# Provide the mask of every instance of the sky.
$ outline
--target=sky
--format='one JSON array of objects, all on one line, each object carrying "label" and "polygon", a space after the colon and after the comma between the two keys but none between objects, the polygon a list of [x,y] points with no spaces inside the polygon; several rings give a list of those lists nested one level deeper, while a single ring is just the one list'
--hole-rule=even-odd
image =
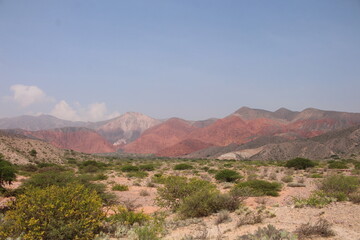
[{"label": "sky", "polygon": [[226,116],[243,106],[274,111],[282,107],[298,111],[311,107],[327,110],[360,112],[360,0],[209,0],[31,0],[0,0],[0,118],[27,115],[49,114],[68,120],[97,121],[112,118],[129,111],[142,113],[158,119],[174,117],[196,120]]}]

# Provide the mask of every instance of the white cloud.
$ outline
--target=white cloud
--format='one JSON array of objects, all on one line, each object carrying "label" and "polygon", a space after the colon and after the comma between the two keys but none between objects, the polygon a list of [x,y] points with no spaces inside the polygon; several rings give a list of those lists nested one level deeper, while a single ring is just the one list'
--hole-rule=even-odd
[{"label": "white cloud", "polygon": [[46,101],[48,97],[46,95],[41,89],[36,86],[29,86],[18,84],[17,85],[13,85],[9,88],[13,93],[13,95],[9,98],[11,99],[18,103],[20,106],[25,107],[32,105],[32,104]]},{"label": "white cloud", "polygon": [[119,116],[120,114],[116,112],[109,114],[108,113],[107,107],[105,103],[93,103],[86,107],[82,107],[79,103],[75,103],[73,107],[68,104],[64,99],[55,105],[55,106],[51,112],[51,114],[61,119],[76,121],[99,121],[108,119]]},{"label": "white cloud", "polygon": [[66,101],[63,100],[58,103],[57,103],[53,109],[50,114],[61,119],[76,121],[77,121],[81,120],[78,114],[77,113]]},{"label": "white cloud", "polygon": [[56,102],[55,98],[48,96],[43,90],[36,86],[30,86],[19,84],[15,84],[10,87],[11,95],[0,98],[0,104],[4,103],[9,109],[14,109],[24,115],[24,108],[26,108],[26,114],[37,115],[40,113],[46,113],[50,111],[50,114],[59,118],[62,119],[74,121],[100,121],[116,117],[120,115],[118,112],[109,113],[106,104],[103,102],[97,102],[90,104],[87,106],[82,106],[78,101],[71,104],[64,100]]},{"label": "white cloud", "polygon": [[92,103],[94,104],[90,104],[87,110],[88,120],[92,121],[92,120],[96,121],[97,120],[102,120],[106,114],[107,112],[107,108],[105,103]]}]

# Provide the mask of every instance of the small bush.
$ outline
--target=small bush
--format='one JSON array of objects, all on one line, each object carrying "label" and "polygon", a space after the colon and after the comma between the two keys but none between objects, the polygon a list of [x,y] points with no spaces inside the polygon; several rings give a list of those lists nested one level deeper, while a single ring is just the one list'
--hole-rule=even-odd
[{"label": "small bush", "polygon": [[184,170],[193,169],[193,166],[189,164],[183,163],[175,165],[173,169],[176,170]]},{"label": "small bush", "polygon": [[16,178],[16,172],[15,168],[10,162],[3,160],[3,156],[1,154],[0,156],[0,189],[3,188],[4,184],[11,184]]},{"label": "small bush", "polygon": [[163,179],[164,186],[158,189],[158,193],[157,202],[161,207],[167,207],[175,211],[179,206],[181,201],[185,198],[191,195],[197,191],[201,189],[208,189],[210,190],[215,189],[215,186],[209,182],[202,180],[194,178],[192,179],[188,179],[184,177],[173,176],[169,176]]},{"label": "small bush", "polygon": [[281,229],[277,229],[272,225],[268,225],[268,226],[261,228],[259,227],[255,233],[251,234],[244,235],[237,238],[237,240],[286,240],[295,240],[298,238],[293,234],[291,233]]},{"label": "small bush", "polygon": [[121,171],[126,172],[134,172],[139,171],[139,167],[131,165],[125,165],[127,166],[123,166],[121,169]]},{"label": "small bush", "polygon": [[92,239],[99,228],[103,218],[102,203],[100,198],[95,191],[90,190],[81,185],[76,184],[61,187],[53,185],[43,189],[37,188],[29,188],[22,195],[18,196],[16,202],[10,210],[6,214],[3,223],[0,228],[0,239],[23,237],[21,239],[57,239],[61,240],[74,239]]},{"label": "small bush", "polygon": [[145,171],[154,171],[155,169],[155,165],[153,164],[143,164],[145,165],[140,165],[139,168],[140,170]]},{"label": "small bush", "polygon": [[119,223],[127,225],[134,225],[135,223],[142,224],[150,220],[150,216],[142,212],[137,213],[133,211],[131,211],[126,208],[122,206],[118,206],[118,207],[114,209],[114,211],[115,213],[108,218],[108,222],[109,221],[113,223]]},{"label": "small bush", "polygon": [[360,184],[359,178],[354,176],[334,175],[327,177],[323,179],[320,183],[319,189],[321,190],[327,195],[331,197],[335,197],[338,201],[344,201],[349,195],[350,194],[354,192],[359,188]]},{"label": "small bush", "polygon": [[357,204],[359,204],[360,202],[360,190],[357,191],[349,194],[349,200],[354,203]]},{"label": "small bush", "polygon": [[216,219],[215,220],[215,224],[218,225],[225,222],[231,221],[230,212],[227,210],[221,210],[218,214]]},{"label": "small bush", "polygon": [[140,191],[140,196],[149,196],[150,195],[148,191],[143,189],[143,190]]},{"label": "small bush", "polygon": [[113,194],[105,192],[106,188],[104,184],[91,183],[94,179],[94,177],[90,175],[83,175],[75,176],[74,172],[67,171],[69,172],[64,172],[56,170],[55,171],[51,171],[39,173],[33,176],[23,183],[21,187],[17,190],[20,193],[24,192],[26,188],[33,187],[44,188],[55,185],[60,187],[65,186],[69,184],[80,184],[85,186],[85,187],[96,191],[97,193],[102,199],[106,204],[110,204],[115,201],[115,197]]},{"label": "small bush", "polygon": [[262,180],[260,180],[254,179],[256,180],[251,180],[244,182],[243,182],[236,184],[232,190],[233,191],[235,195],[241,195],[241,192],[244,191],[248,193],[249,195],[247,196],[278,196],[281,189],[281,184],[276,182],[270,182]]},{"label": "small bush", "polygon": [[29,151],[30,156],[35,157],[37,156],[37,151],[35,149],[31,149],[33,150]]},{"label": "small bush", "polygon": [[117,184],[113,186],[112,189],[114,191],[128,191],[129,189],[129,187],[127,185]]},{"label": "small bush", "polygon": [[329,237],[335,235],[332,229],[331,230],[331,225],[327,220],[323,219],[319,219],[314,225],[309,224],[311,223],[303,224],[298,228],[297,228],[295,232],[298,236],[300,239],[307,238],[313,236]]},{"label": "small bush", "polygon": [[240,216],[236,225],[236,227],[239,227],[245,225],[251,225],[255,224],[260,223],[263,221],[263,216],[259,213],[251,211],[252,212],[248,212],[245,214]]},{"label": "small bush", "polygon": [[73,172],[63,172],[56,170],[51,170],[34,175],[25,182],[21,188],[24,189],[31,186],[34,187],[45,188],[53,185],[61,187],[71,183],[75,183],[76,179],[76,178]]},{"label": "small bush", "polygon": [[357,170],[360,170],[360,162],[355,162],[354,164],[354,168]]},{"label": "small bush", "polygon": [[156,216],[141,226],[136,227],[135,226],[134,231],[138,240],[158,240],[162,239],[158,236],[163,232],[164,228],[163,226],[164,224],[164,218]]},{"label": "small bush", "polygon": [[296,159],[289,160],[285,163],[285,167],[290,168],[294,168],[298,170],[299,169],[304,169],[311,168],[316,166],[316,163],[308,159],[302,158],[294,158]]},{"label": "small bush", "polygon": [[306,185],[302,183],[288,183],[287,186],[290,187],[306,187]]},{"label": "small bush", "polygon": [[164,176],[161,174],[154,174],[154,175],[151,180],[153,183],[164,184],[166,180],[166,176]]},{"label": "small bush", "polygon": [[148,173],[147,172],[139,171],[134,171],[136,172],[131,172],[127,173],[127,175],[126,176],[130,178],[132,177],[137,178],[144,178],[148,176]]},{"label": "small bush", "polygon": [[295,196],[293,200],[296,208],[301,208],[305,206],[313,207],[317,208],[321,208],[331,203],[336,201],[336,199],[331,197],[325,196],[327,195],[320,191],[318,191],[313,193],[312,193],[309,198],[295,198]]},{"label": "small bush", "polygon": [[88,160],[81,163],[79,167],[80,171],[80,172],[85,173],[95,173],[100,171],[104,169],[106,165],[105,163],[100,162],[92,160]]},{"label": "small bush", "polygon": [[222,170],[220,170],[220,171],[216,173],[215,178],[216,180],[221,181],[229,182],[233,182],[241,178],[242,176],[237,172],[232,170],[226,169]]},{"label": "small bush", "polygon": [[27,164],[25,165],[21,165],[17,167],[19,168],[17,168],[19,171],[30,172],[32,173],[38,171],[38,167],[34,164]]},{"label": "small bush", "polygon": [[285,183],[289,183],[293,181],[293,177],[289,175],[285,176],[280,180],[283,181]]},{"label": "small bush", "polygon": [[171,176],[166,179],[163,187],[158,189],[157,203],[163,207],[168,207],[174,211],[177,211],[183,218],[194,217],[199,217],[206,216],[224,209],[231,211],[235,210],[239,204],[238,198],[232,195],[226,194],[221,194],[214,185],[206,181],[198,179],[189,179],[182,177]]},{"label": "small bush", "polygon": [[336,162],[332,162],[328,164],[328,168],[331,169],[347,169],[349,168],[346,163],[339,161],[334,161]]},{"label": "small bush", "polygon": [[94,177],[95,182],[96,181],[107,180],[108,178],[108,176],[102,173],[98,174]]},{"label": "small bush", "polygon": [[199,189],[198,191],[185,198],[181,203],[178,210],[181,217],[188,218],[201,217],[208,216],[221,210],[226,210],[233,211],[239,206],[239,202],[237,198],[233,196],[226,194],[222,194],[216,189]]},{"label": "small bush", "polygon": [[309,176],[311,178],[323,178],[323,175],[322,174],[314,173]]}]

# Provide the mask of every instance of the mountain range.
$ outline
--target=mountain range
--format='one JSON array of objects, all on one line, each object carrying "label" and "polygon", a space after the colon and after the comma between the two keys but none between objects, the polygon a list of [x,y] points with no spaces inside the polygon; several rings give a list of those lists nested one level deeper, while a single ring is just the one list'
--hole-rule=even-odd
[{"label": "mountain range", "polygon": [[[110,120],[98,122],[77,122],[62,120],[49,115],[33,116],[24,116],[0,119],[0,129],[13,129],[19,134],[48,142],[58,148],[70,149],[86,153],[106,153],[120,151],[127,153],[150,154],[167,157],[192,157],[232,159],[258,159],[262,160],[279,159],[287,159],[298,156],[323,158],[349,151],[353,153],[357,151],[357,127],[360,123],[360,113],[354,113],[327,111],[311,108],[299,112],[281,108],[274,112],[243,107],[233,113],[221,119],[214,118],[198,121],[190,121],[178,118],[171,118],[164,120],[155,119],[140,113],[129,112]],[[344,130],[347,134],[342,134]]]}]

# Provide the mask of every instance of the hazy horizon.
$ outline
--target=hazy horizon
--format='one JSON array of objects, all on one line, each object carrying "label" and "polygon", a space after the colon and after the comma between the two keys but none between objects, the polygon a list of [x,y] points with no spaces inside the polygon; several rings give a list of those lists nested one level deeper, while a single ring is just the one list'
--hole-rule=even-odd
[{"label": "hazy horizon", "polygon": [[284,107],[295,112],[308,108],[349,112],[360,112],[360,65],[360,2],[355,0],[343,1],[336,0],[302,1],[144,1],[90,1],[2,0],[0,6],[0,118],[27,115],[47,114],[68,120],[95,121],[108,119],[127,112],[139,112],[158,119],[173,117],[195,120],[226,116],[243,106],[271,111]]}]

